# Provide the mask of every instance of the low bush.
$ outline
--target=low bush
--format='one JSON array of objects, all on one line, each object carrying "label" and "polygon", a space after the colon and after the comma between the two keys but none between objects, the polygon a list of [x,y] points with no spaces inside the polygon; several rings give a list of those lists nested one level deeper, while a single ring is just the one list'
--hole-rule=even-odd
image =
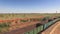
[{"label": "low bush", "polygon": [[5,23],[0,23],[0,32],[4,32],[3,28],[4,30],[5,28],[7,32],[7,30],[10,26],[10,22],[8,23],[9,22]]},{"label": "low bush", "polygon": [[30,21],[41,21],[41,18],[30,18]]},{"label": "low bush", "polygon": [[22,22],[28,22],[28,20],[19,20]]},{"label": "low bush", "polygon": [[0,23],[0,27],[2,28],[7,27],[9,27],[10,23]]},{"label": "low bush", "polygon": [[52,17],[49,17],[48,22],[52,21],[53,20]]}]

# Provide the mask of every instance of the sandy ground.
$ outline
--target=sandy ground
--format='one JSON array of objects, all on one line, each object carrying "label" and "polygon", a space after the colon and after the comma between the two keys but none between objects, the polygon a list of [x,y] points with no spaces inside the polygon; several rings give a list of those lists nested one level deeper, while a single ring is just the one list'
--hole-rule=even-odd
[{"label": "sandy ground", "polygon": [[41,33],[43,34],[60,34],[60,21],[59,21],[53,25],[46,30]]},{"label": "sandy ground", "polygon": [[59,24],[52,30],[50,34],[60,34],[60,21]]}]

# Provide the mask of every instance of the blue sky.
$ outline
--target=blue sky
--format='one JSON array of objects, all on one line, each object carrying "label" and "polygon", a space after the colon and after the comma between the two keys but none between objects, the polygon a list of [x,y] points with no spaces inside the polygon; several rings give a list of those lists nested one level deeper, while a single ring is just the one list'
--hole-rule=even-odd
[{"label": "blue sky", "polygon": [[60,10],[60,0],[0,0],[0,13],[55,13],[57,10],[59,14]]}]

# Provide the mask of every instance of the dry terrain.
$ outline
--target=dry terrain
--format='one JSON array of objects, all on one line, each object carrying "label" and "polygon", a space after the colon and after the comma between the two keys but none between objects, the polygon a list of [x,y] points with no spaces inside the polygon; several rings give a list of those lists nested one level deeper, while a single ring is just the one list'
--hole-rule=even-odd
[{"label": "dry terrain", "polygon": [[60,21],[59,21],[53,25],[46,30],[41,33],[43,34],[60,34]]}]

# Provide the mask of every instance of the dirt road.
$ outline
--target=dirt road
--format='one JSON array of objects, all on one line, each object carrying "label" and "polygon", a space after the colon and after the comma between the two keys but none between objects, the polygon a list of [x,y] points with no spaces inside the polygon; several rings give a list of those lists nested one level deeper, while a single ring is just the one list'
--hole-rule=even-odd
[{"label": "dirt road", "polygon": [[60,34],[60,21],[59,21],[53,25],[43,32],[41,33],[44,34]]},{"label": "dirt road", "polygon": [[60,34],[60,21],[58,25],[55,26],[57,27],[53,27],[55,28],[49,33],[52,34]]}]

